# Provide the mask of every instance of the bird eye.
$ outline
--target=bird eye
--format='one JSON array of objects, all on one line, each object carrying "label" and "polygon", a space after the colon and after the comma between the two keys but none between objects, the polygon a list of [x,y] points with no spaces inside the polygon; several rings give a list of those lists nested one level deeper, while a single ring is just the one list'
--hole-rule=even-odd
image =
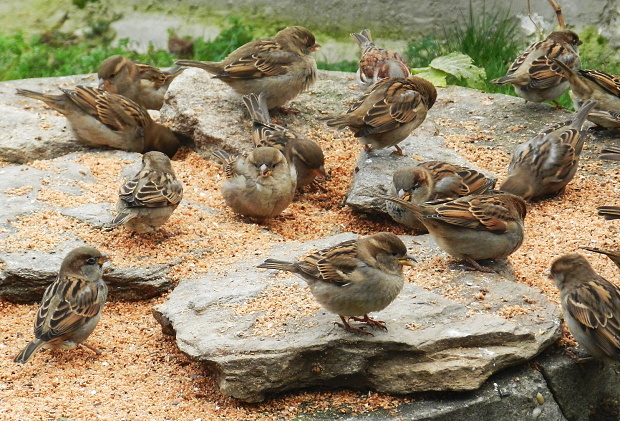
[{"label": "bird eye", "polygon": [[110,79],[114,79],[116,75],[116,73],[112,73],[109,77]]},{"label": "bird eye", "polygon": [[400,254],[399,253],[394,251],[390,253],[392,254],[391,255],[395,257],[396,257]]},{"label": "bird eye", "polygon": [[91,265],[95,265],[97,263],[97,259],[93,257],[91,257],[87,259],[86,264]]}]

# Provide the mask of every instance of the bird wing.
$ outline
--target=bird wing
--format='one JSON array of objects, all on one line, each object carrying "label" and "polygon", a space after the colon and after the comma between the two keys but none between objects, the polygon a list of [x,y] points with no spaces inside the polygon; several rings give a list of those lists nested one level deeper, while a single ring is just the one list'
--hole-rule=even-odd
[{"label": "bird wing", "polygon": [[254,50],[251,54],[243,56],[225,66],[222,74],[215,77],[232,79],[239,78],[246,79],[280,75],[285,74],[291,64],[299,59],[299,55],[289,52],[283,50],[280,44],[273,40],[268,39],[257,42]]},{"label": "bird wing", "polygon": [[478,230],[485,230],[495,232],[505,232],[508,226],[508,222],[514,220],[509,209],[507,208],[505,203],[496,196],[490,195],[488,196],[469,196],[464,198],[451,201],[437,207],[435,214],[424,216],[427,218],[434,218],[450,224]]},{"label": "bird wing", "polygon": [[73,277],[67,277],[58,279],[47,288],[35,320],[35,336],[45,342],[61,337],[81,327],[91,318],[98,314],[105,300],[99,300],[99,295],[106,292],[99,289],[97,284]]},{"label": "bird wing", "polygon": [[584,77],[592,81],[598,85],[610,94],[615,96],[620,97],[620,76],[612,75],[601,71],[595,70],[580,70],[579,73]]},{"label": "bird wing", "polygon": [[136,63],[137,68],[139,73],[140,79],[151,82],[156,90],[160,89],[166,82],[168,76],[159,69],[152,66],[146,64]]},{"label": "bird wing", "polygon": [[152,170],[145,173],[141,172],[135,177],[129,180],[122,185],[119,191],[119,197],[126,203],[128,207],[161,207],[173,205],[179,203],[182,197],[182,186],[180,182],[172,178],[170,174],[159,171]]},{"label": "bird wing", "polygon": [[350,240],[333,247],[324,249],[306,256],[297,264],[300,269],[309,275],[316,279],[342,286],[346,285],[352,281],[349,276],[359,265],[359,261],[357,258],[357,240]]}]

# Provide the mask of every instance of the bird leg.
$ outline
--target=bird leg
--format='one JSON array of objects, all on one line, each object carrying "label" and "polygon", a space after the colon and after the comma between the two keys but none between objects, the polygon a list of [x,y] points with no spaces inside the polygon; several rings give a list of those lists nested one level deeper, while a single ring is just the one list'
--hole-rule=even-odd
[{"label": "bird leg", "polygon": [[401,149],[399,145],[394,145],[394,146],[396,149],[397,150],[392,153],[396,155],[405,157],[406,156],[403,151],[402,148]]},{"label": "bird leg", "polygon": [[363,147],[364,151],[367,151],[365,152],[370,153],[372,150],[373,152],[373,147],[369,144],[365,144]]},{"label": "bird leg", "polygon": [[388,330],[386,326],[384,321],[372,320],[367,314],[362,317],[363,318],[357,317],[350,317],[349,319],[360,322],[364,323],[372,327],[376,327],[382,329],[386,331]]},{"label": "bird leg", "polygon": [[294,108],[287,108],[280,106],[279,106],[272,109],[286,115],[295,115],[300,113],[300,111]]},{"label": "bird leg", "polygon": [[361,334],[375,336],[371,333],[366,331],[362,328],[359,328],[351,326],[343,316],[339,316],[341,319],[343,323],[339,323],[335,322],[338,326],[349,332]]},{"label": "bird leg", "polygon": [[95,353],[95,354],[100,355],[102,354],[102,351],[95,347],[85,342],[78,344],[84,347],[89,349]]},{"label": "bird leg", "polygon": [[473,267],[471,268],[467,268],[466,266],[466,270],[475,270],[487,273],[498,273],[494,269],[487,267],[482,266],[477,262],[473,259],[468,256],[465,256],[465,260]]}]

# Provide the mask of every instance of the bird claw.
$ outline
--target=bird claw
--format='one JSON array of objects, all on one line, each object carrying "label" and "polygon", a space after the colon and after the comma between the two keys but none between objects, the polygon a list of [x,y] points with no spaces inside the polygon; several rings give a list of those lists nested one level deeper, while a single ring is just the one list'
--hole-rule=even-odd
[{"label": "bird claw", "polygon": [[371,332],[367,332],[364,327],[354,327],[347,323],[346,321],[343,325],[343,323],[333,322],[337,325],[345,330],[349,332],[366,335],[374,336]]},{"label": "bird claw", "polygon": [[380,321],[372,319],[367,315],[361,318],[359,317],[349,317],[349,320],[352,320],[364,323],[374,328],[375,327],[382,329],[386,331],[388,330],[384,321]]}]

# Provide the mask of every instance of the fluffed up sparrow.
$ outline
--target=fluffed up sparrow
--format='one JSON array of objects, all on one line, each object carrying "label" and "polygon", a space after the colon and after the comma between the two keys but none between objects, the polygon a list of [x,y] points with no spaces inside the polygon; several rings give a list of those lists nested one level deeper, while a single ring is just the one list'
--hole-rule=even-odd
[{"label": "fluffed up sparrow", "polygon": [[596,106],[596,101],[584,103],[582,108],[577,112],[572,120],[550,128],[518,146],[513,154],[508,170],[508,176],[501,186],[500,190],[519,195],[527,201],[542,196],[556,194],[562,191],[575,175],[578,168],[579,160],[585,139],[585,131],[580,130],[592,108]]},{"label": "fluffed up sparrow", "polygon": [[128,98],[147,109],[160,110],[163,104],[165,94],[170,84],[184,69],[182,68],[176,68],[172,72],[168,73],[149,65],[137,63],[126,57],[119,55],[114,55],[103,61],[98,70],[99,88],[112,93],[119,94]]},{"label": "fluffed up sparrow", "polygon": [[582,347],[593,357],[604,362],[620,361],[620,289],[614,284],[608,281],[596,273],[586,259],[581,255],[574,253],[561,256],[552,263],[550,274],[560,292],[562,309],[566,325],[573,336]]},{"label": "fluffed up sparrow", "polygon": [[270,117],[264,94],[257,95],[253,94],[243,96],[243,100],[253,121],[253,139],[256,147],[271,146],[281,151],[285,156],[289,164],[295,167],[297,174],[297,188],[301,189],[314,181],[317,176],[325,177],[324,154],[319,144],[282,126],[272,123]]},{"label": "fluffed up sparrow", "polygon": [[320,305],[330,312],[338,315],[343,323],[338,325],[348,331],[363,334],[371,334],[362,328],[355,327],[348,324],[350,319],[387,330],[384,322],[371,319],[368,313],[382,310],[394,300],[403,288],[404,282],[402,271],[402,265],[411,265],[415,259],[407,254],[406,245],[395,235],[384,231],[370,236],[344,242],[308,255],[293,263],[272,259],[268,259],[257,267],[262,268],[288,271],[296,274],[306,281],[313,295]]},{"label": "fluffed up sparrow", "polygon": [[289,165],[284,155],[278,150],[272,147],[261,147],[253,149],[246,157],[236,155],[232,156],[223,150],[212,153],[224,166],[226,179],[221,186],[221,192],[225,202],[234,212],[252,218],[260,220],[276,217],[290,204],[294,197],[296,186],[296,172],[294,166]]},{"label": "fluffed up sparrow", "polygon": [[529,101],[538,102],[554,101],[568,89],[569,84],[564,78],[551,69],[549,59],[558,59],[574,70],[579,69],[580,65],[578,46],[582,43],[576,33],[570,30],[554,31],[544,40],[534,43],[523,52],[512,64],[504,77],[496,79],[490,82],[499,85],[512,84],[518,95]]},{"label": "fluffed up sparrow", "polygon": [[442,250],[454,257],[468,262],[477,270],[488,272],[494,272],[494,270],[480,265],[476,260],[496,259],[505,258],[517,250],[522,244],[524,237],[524,228],[523,221],[526,215],[526,205],[521,197],[500,191],[489,191],[480,195],[470,195],[440,204],[419,204],[406,201],[402,199],[385,196],[382,197],[402,205],[421,221]]},{"label": "fluffed up sparrow", "polygon": [[119,199],[116,206],[118,214],[105,228],[110,228],[123,225],[130,230],[142,233],[154,231],[166,222],[179,204],[183,195],[183,187],[181,182],[177,179],[169,158],[161,152],[152,151],[144,154],[142,160],[142,167],[138,173],[122,185],[119,191]]},{"label": "fluffed up sparrow", "polygon": [[127,151],[143,153],[154,150],[162,152],[171,157],[175,154],[179,147],[179,139],[170,129],[153,121],[146,109],[133,101],[120,95],[107,92],[98,88],[77,86],[73,89],[60,89],[63,93],[58,95],[41,93],[17,88],[17,94],[43,101],[50,107],[66,117],[74,133],[79,141],[89,146],[98,147],[104,146]]},{"label": "fluffed up sparrow", "polygon": [[72,250],[64,259],[61,265],[57,279],[47,287],[40,304],[34,323],[34,338],[13,360],[18,363],[26,363],[40,347],[56,349],[71,349],[81,344],[99,354],[101,353],[98,349],[84,343],[98,323],[107,297],[108,289],[102,278],[102,265],[108,258],[92,247],[83,246]]},{"label": "fluffed up sparrow", "polygon": [[597,208],[598,211],[598,215],[604,217],[604,219],[609,220],[620,219],[620,207],[616,206],[601,206]]},{"label": "fluffed up sparrow", "polygon": [[[494,187],[496,181],[475,170],[441,161],[426,161],[415,166],[398,169],[393,174],[390,195],[409,202],[422,203],[439,199],[454,199],[472,194],[481,194]],[[404,207],[391,201],[386,201],[386,208],[391,217],[397,222],[420,231],[427,232],[426,228],[422,222]]]},{"label": "fluffed up sparrow", "polygon": [[[597,105],[591,115],[588,119],[598,125],[608,128],[617,128],[620,124],[617,118],[617,113],[620,112],[620,76],[610,74],[596,70],[577,70],[572,68],[557,60],[553,60],[551,68],[559,75],[567,79],[571,88],[570,94],[576,109],[581,108],[586,101],[591,100],[597,101]],[[609,112],[615,112],[611,115]]]},{"label": "fluffed up sparrow", "polygon": [[425,120],[428,110],[434,105],[437,95],[437,91],[431,82],[416,76],[411,76],[407,78],[389,78],[381,80],[375,84],[353,104],[344,115],[325,118],[327,125],[337,127],[341,129],[348,127],[365,147],[367,151],[395,146],[397,154],[403,155],[402,149],[397,145]]},{"label": "fluffed up sparrow", "polygon": [[311,53],[319,49],[320,45],[315,42],[315,38],[309,30],[300,26],[291,26],[280,31],[272,38],[266,38],[253,41],[238,48],[220,62],[205,62],[186,60],[177,60],[176,65],[195,67],[203,69],[229,85],[234,90],[241,95],[265,93],[268,109],[282,106],[313,84],[316,79],[316,63]]},{"label": "fluffed up sparrow", "polygon": [[391,77],[397,77],[406,78],[410,76],[410,69],[402,55],[396,52],[377,47],[372,40],[370,30],[365,29],[358,33],[352,33],[351,35],[358,44],[361,50],[361,56],[359,62],[359,68],[356,74],[358,80],[362,85],[369,86],[373,84],[379,80]]}]

